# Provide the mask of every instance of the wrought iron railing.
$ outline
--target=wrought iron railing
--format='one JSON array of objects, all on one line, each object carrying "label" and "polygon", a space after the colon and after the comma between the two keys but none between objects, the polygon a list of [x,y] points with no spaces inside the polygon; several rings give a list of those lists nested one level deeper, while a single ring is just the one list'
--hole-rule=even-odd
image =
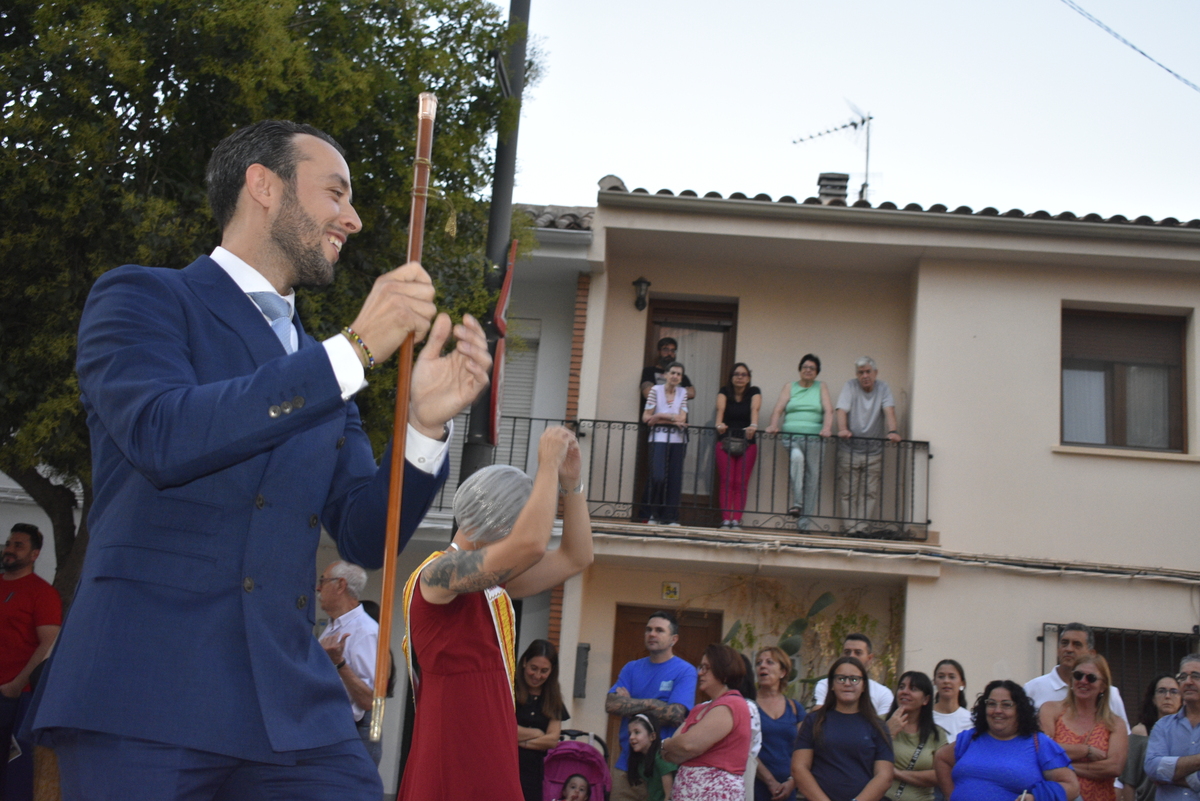
[{"label": "wrought iron railing", "polygon": [[[650,428],[637,422],[594,420],[565,421],[541,418],[503,417],[494,463],[515,465],[531,473],[536,470],[537,441],[547,426],[568,425],[579,434],[589,506],[593,517],[645,523],[651,515],[650,504],[676,506],[681,525],[720,527],[725,519],[738,518],[741,529],[786,530],[877,539],[926,540],[929,528],[929,443],[917,441],[890,442],[885,440],[758,433],[753,451],[754,467],[749,470],[744,508],[735,510],[727,497],[723,505],[720,487],[731,471],[718,468],[718,438],[714,428],[687,426],[681,468],[672,476],[673,461],[668,459],[660,476],[668,485],[674,477],[681,486],[677,505],[668,497],[650,495]],[[449,511],[458,479],[457,452],[451,455],[451,477],[433,507]],[[798,452],[801,459],[815,460],[815,471],[792,470]],[[458,431],[466,431],[465,421],[458,422]],[[749,451],[739,459],[751,459]]]}]

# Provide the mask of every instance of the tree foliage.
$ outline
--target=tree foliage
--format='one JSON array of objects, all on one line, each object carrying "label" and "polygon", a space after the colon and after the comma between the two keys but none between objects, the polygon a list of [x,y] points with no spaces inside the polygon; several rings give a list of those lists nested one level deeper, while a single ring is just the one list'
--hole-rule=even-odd
[{"label": "tree foliage", "polygon": [[[457,314],[487,308],[480,280],[487,204],[481,199],[491,179],[491,138],[515,121],[516,103],[500,96],[491,54],[506,47],[510,35],[496,7],[485,0],[142,0],[8,0],[0,10],[0,199],[6,212],[0,242],[0,468],[18,480],[51,514],[60,566],[59,587],[66,598],[82,560],[73,524],[64,519],[65,486],[79,485],[86,503],[91,480],[87,433],[73,370],[75,336],[84,299],[97,276],[122,263],[183,267],[220,241],[204,199],[203,171],[215,144],[234,129],[266,117],[294,119],[325,129],[345,146],[363,231],[348,242],[331,288],[300,294],[299,311],[310,333],[328,337],[352,319],[375,276],[405,261],[418,93],[432,90],[440,99],[434,141],[434,184],[446,201],[430,199],[424,261],[440,288],[439,304]],[[359,400],[377,447],[386,439],[394,397],[394,369],[375,378]],[[459,234],[452,240],[442,228],[453,213]]]}]

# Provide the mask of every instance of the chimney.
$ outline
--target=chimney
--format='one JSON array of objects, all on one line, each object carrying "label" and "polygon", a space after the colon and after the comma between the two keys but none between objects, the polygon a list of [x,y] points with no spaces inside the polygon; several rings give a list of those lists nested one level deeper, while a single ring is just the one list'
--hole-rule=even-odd
[{"label": "chimney", "polygon": [[827,205],[834,201],[841,201],[840,205],[845,205],[849,175],[844,173],[821,173],[818,180],[819,192],[818,196],[822,204]]}]

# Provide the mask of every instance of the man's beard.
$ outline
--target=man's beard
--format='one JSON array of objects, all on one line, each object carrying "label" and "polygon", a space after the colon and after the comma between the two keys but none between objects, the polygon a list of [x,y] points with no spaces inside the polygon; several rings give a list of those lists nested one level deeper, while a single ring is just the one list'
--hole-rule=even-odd
[{"label": "man's beard", "polygon": [[15,558],[11,559],[5,558],[2,563],[2,568],[4,572],[16,572],[20,570],[25,566],[20,559]]},{"label": "man's beard", "polygon": [[285,183],[283,203],[279,214],[272,224],[270,232],[271,239],[290,263],[294,271],[293,286],[311,286],[318,287],[327,285],[333,280],[334,268],[323,252],[322,230],[313,219],[306,214],[298,201],[293,187]]}]

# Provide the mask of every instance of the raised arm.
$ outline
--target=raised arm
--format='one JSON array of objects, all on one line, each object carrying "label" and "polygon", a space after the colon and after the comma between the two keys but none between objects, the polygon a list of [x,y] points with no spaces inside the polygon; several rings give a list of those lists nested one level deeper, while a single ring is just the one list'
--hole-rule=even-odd
[{"label": "raised arm", "polygon": [[558,471],[574,439],[570,431],[561,427],[547,429],[542,435],[538,451],[538,469],[531,494],[509,534],[501,540],[470,550],[451,550],[426,566],[421,575],[420,588],[424,599],[433,604],[448,604],[458,594],[482,591],[490,587],[512,581],[537,563],[545,555],[553,524],[557,497]]},{"label": "raised arm", "polygon": [[585,490],[581,476],[581,453],[576,439],[572,435],[564,458],[558,472],[558,485],[564,495],[562,538],[558,549],[548,552],[524,573],[513,578],[506,587],[513,598],[528,597],[552,588],[587,568],[593,562],[593,541]]}]

